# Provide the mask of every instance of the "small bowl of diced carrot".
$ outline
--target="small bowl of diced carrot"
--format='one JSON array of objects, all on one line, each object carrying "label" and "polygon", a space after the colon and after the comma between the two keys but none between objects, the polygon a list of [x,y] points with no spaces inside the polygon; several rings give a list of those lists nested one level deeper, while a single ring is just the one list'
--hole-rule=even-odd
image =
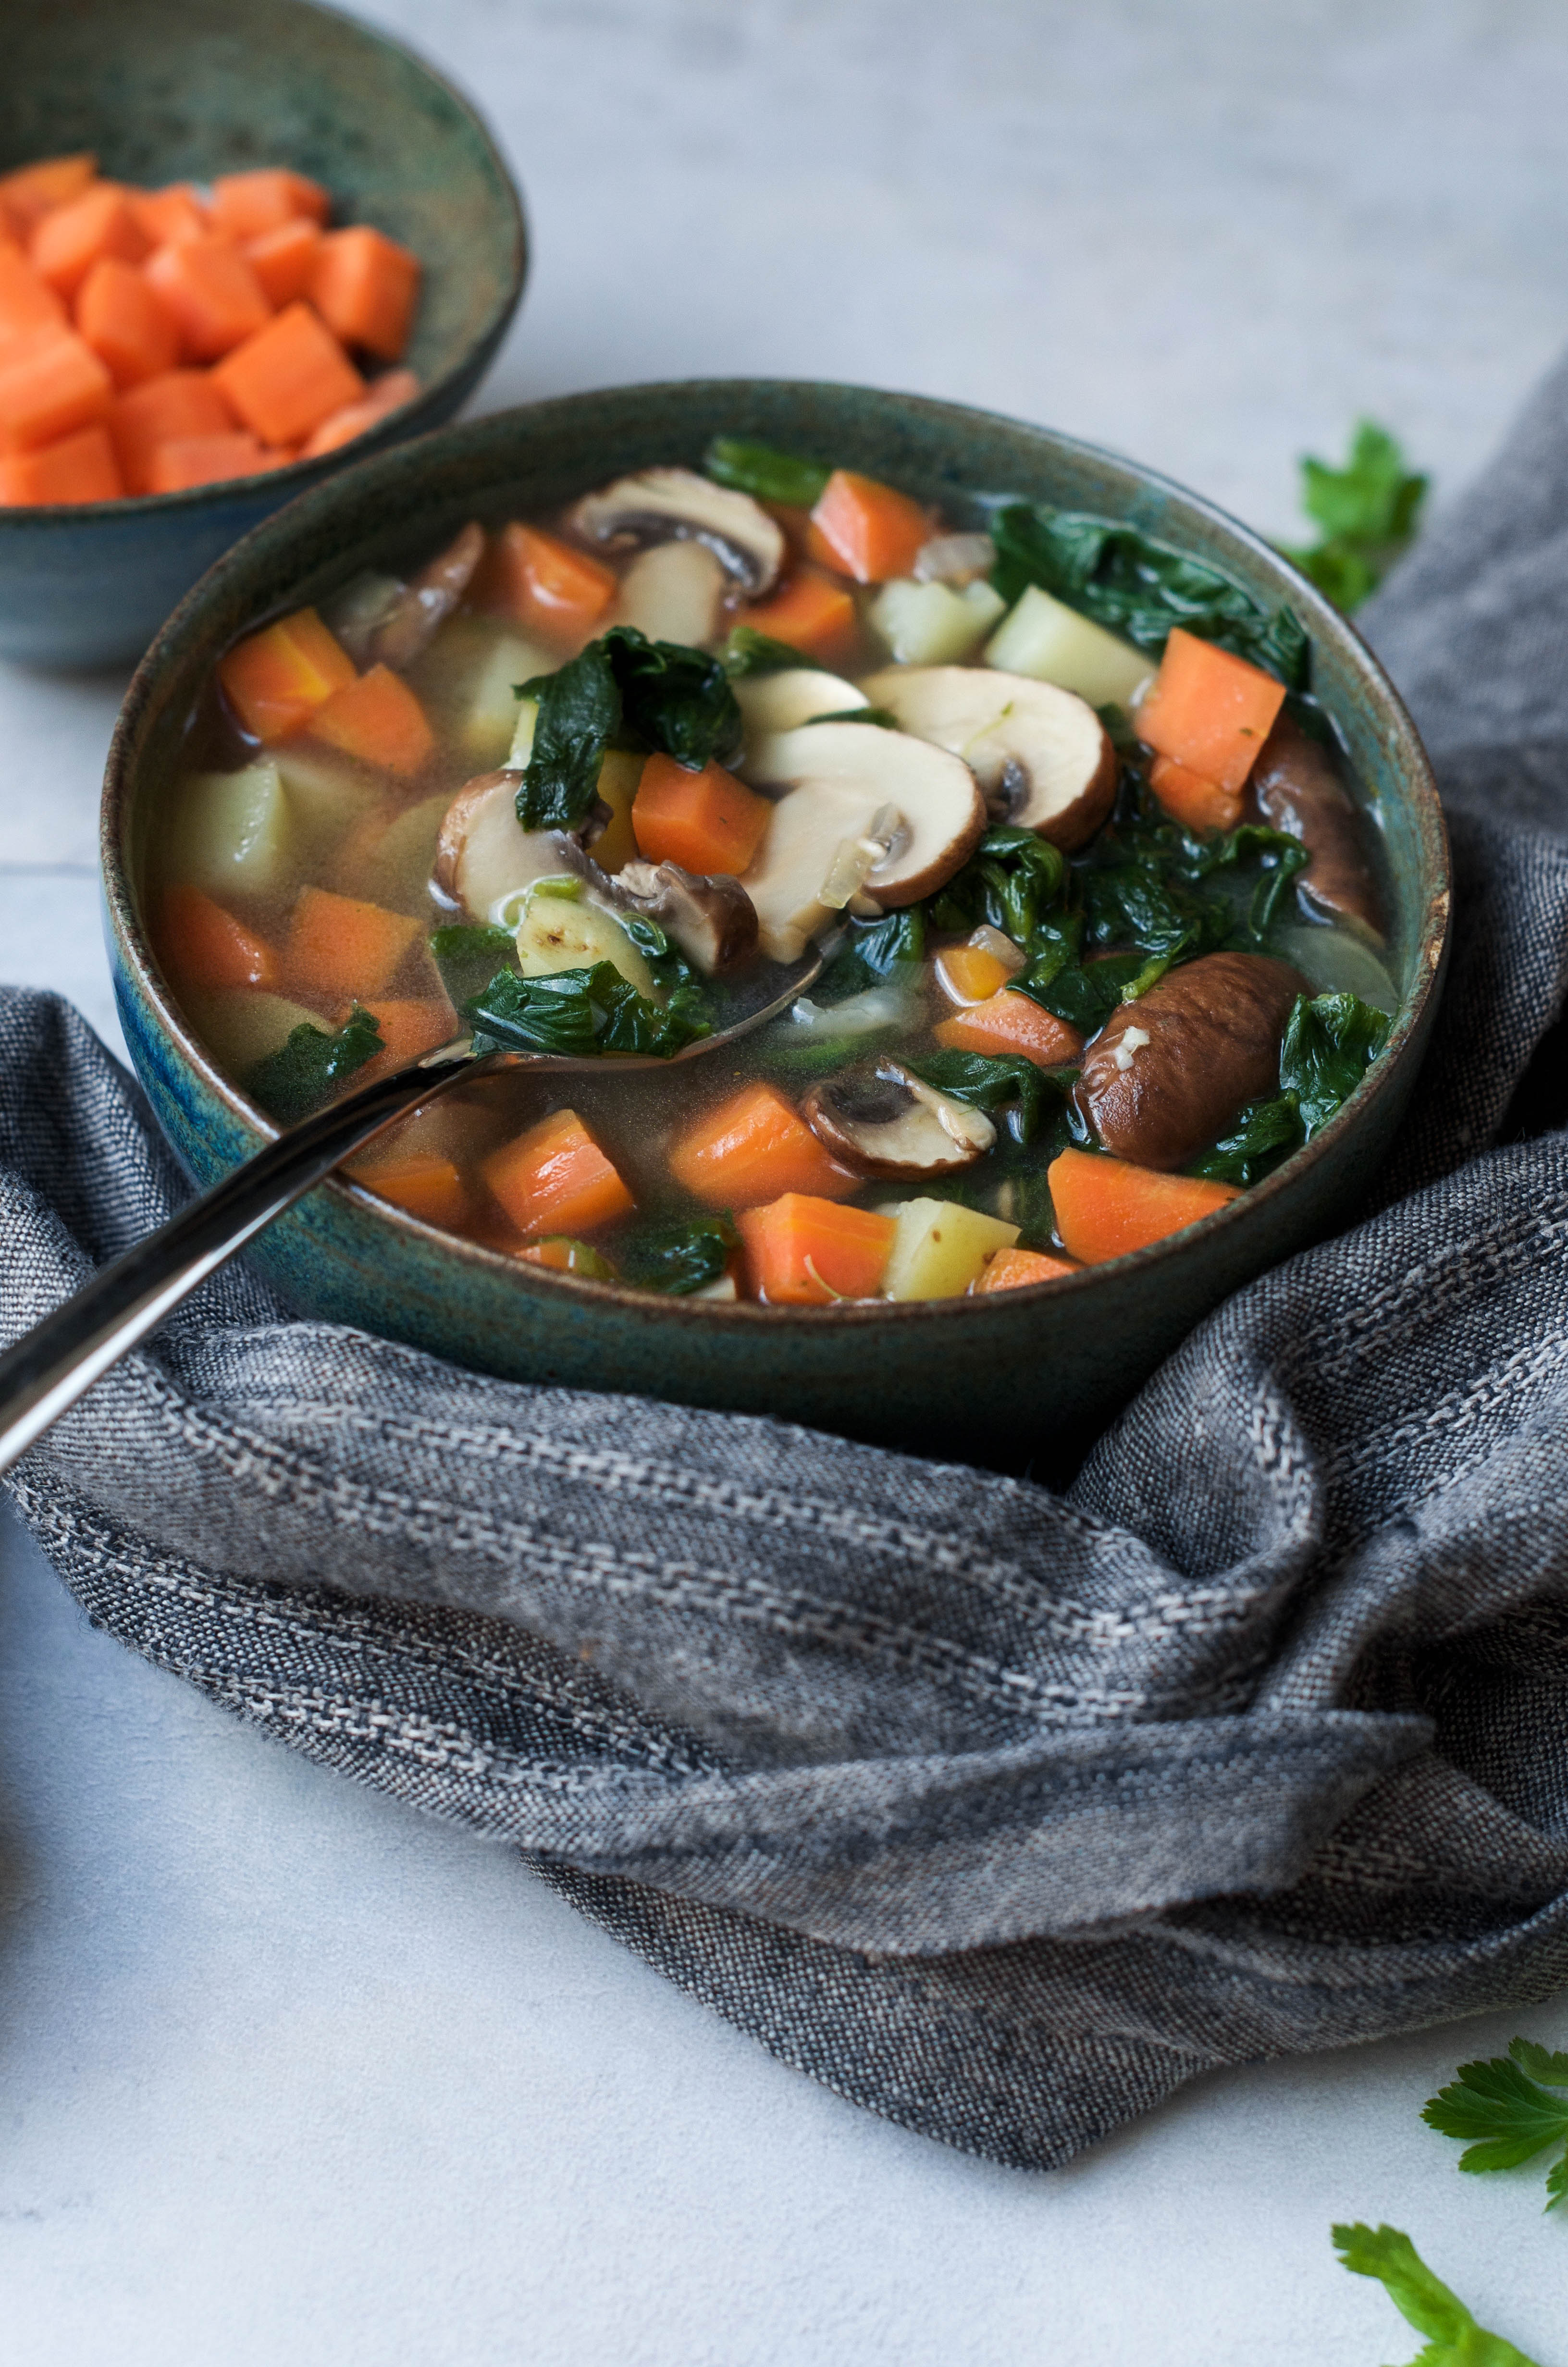
[{"label": "small bowl of diced carrot", "polygon": [[409,51],[360,26],[297,0],[267,0],[235,22],[170,0],[134,8],[0,9],[9,64],[0,96],[0,656],[56,667],[121,662],[136,656],[185,590],[240,535],[317,477],[451,417],[492,357],[522,291],[526,250],[518,198],[494,141],[467,104]]}]

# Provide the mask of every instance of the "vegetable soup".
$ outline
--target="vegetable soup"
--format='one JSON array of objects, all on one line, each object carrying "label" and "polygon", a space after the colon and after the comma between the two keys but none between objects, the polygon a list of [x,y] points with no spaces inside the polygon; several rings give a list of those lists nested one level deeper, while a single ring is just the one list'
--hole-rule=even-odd
[{"label": "vegetable soup", "polygon": [[1375,817],[1352,794],[1344,750],[1311,695],[1305,633],[1220,572],[1116,522],[1016,501],[973,502],[955,519],[850,470],[722,437],[699,470],[655,466],[591,490],[553,514],[462,530],[408,575],[364,574],[324,605],[282,617],[229,650],[202,697],[151,866],[155,948],[191,1026],[227,1073],[281,1122],[470,1032],[476,1049],[570,1056],[569,1071],[528,1065],[473,1079],[381,1137],[350,1170],[367,1189],[427,1222],[577,1279],[795,1308],[983,1293],[1050,1282],[1166,1238],[1236,1198],[1320,1131],[1383,1048],[1395,1003]]}]

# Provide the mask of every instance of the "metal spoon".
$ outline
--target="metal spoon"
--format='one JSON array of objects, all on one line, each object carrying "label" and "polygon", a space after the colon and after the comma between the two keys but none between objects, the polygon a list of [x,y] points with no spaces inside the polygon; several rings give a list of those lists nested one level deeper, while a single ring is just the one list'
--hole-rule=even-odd
[{"label": "metal spoon", "polygon": [[159,1325],[180,1302],[344,1161],[392,1122],[465,1082],[514,1069],[554,1075],[670,1067],[725,1048],[778,1016],[815,981],[834,947],[831,940],[788,971],[789,987],[711,1036],[698,1039],[668,1061],[651,1056],[570,1057],[505,1050],[475,1055],[467,1034],[360,1089],[289,1129],[139,1244],[99,1272],[85,1287],[0,1355],[0,1472],[6,1469],[116,1362]]}]

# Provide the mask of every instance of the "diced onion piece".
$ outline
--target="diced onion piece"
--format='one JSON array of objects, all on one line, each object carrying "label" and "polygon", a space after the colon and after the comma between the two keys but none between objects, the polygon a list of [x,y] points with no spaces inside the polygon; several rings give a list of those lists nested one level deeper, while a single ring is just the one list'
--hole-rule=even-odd
[{"label": "diced onion piece", "polygon": [[937,582],[961,587],[990,572],[995,561],[995,549],[990,535],[982,532],[947,534],[936,537],[924,545],[914,562],[913,576],[919,583]]}]

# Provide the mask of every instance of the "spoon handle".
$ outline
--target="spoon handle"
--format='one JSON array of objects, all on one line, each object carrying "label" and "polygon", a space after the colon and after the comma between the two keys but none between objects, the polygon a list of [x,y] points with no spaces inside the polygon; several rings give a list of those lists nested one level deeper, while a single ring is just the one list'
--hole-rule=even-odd
[{"label": "spoon handle", "polygon": [[510,1061],[505,1053],[472,1059],[464,1040],[370,1083],[287,1131],[116,1261],[0,1355],[0,1471],[6,1470],[117,1361],[159,1324],[194,1289],[382,1127],[418,1105]]}]

